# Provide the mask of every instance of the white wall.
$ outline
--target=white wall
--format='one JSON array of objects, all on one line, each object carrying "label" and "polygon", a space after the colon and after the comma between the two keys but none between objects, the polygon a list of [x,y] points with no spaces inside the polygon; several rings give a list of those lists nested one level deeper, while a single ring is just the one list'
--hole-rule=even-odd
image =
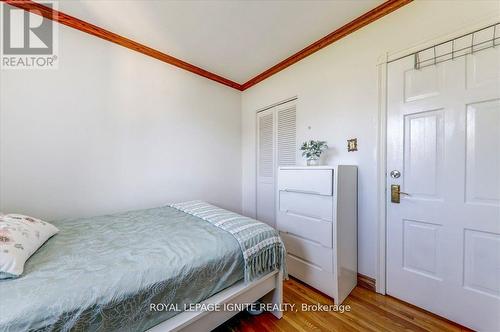
[{"label": "white wall", "polygon": [[64,26],[59,27],[59,70],[30,70],[0,71],[0,210],[4,212],[19,212],[50,219],[95,215],[133,209],[160,206],[172,201],[203,199],[236,211],[241,209],[241,123],[240,119],[241,93],[237,91],[119,46]]},{"label": "white wall", "polygon": [[[309,139],[327,140],[333,150],[329,152],[327,162],[359,165],[359,218],[358,222],[359,272],[372,277],[376,277],[377,249],[377,134],[379,118],[378,113],[378,72],[377,65],[381,56],[387,52],[398,51],[453,32],[464,27],[475,25],[493,16],[500,17],[500,3],[496,1],[415,1],[301,61],[244,92],[242,100],[242,196],[243,212],[248,215],[255,216],[255,111],[262,107],[298,95],[297,113],[299,142]],[[346,139],[358,137],[359,152],[347,153]]]},{"label": "white wall", "polygon": [[[245,214],[255,215],[255,110],[292,96],[298,95],[298,138],[300,142],[309,138],[326,139],[333,148],[328,157],[328,163],[351,163],[359,165],[359,271],[373,277],[376,269],[377,210],[376,201],[378,101],[377,64],[381,54],[406,48],[479,22],[485,18],[500,14],[499,1],[416,1],[305,59],[241,94],[236,91],[127,49],[60,25],[59,69],[51,71],[0,71],[0,211],[32,214],[49,219],[92,215],[161,205],[171,201],[200,198],[237,211],[242,207]],[[358,137],[359,152],[346,153],[346,138]]]}]

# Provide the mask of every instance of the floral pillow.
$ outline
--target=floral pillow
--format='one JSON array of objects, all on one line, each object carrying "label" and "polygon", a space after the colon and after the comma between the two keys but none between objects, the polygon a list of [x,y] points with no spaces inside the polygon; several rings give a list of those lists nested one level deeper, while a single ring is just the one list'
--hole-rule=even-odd
[{"label": "floral pillow", "polygon": [[31,255],[37,251],[48,239],[59,231],[56,227],[42,220],[19,214],[9,214],[5,215],[0,215],[0,279],[13,278],[20,276],[24,269],[24,265]]}]

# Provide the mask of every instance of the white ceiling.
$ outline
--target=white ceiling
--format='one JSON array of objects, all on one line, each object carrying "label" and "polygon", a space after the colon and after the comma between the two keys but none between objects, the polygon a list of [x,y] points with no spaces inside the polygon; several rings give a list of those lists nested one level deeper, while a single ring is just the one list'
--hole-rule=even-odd
[{"label": "white ceiling", "polygon": [[331,32],[382,3],[382,0],[287,1],[184,1],[139,0],[81,0],[77,1],[59,1],[59,10],[178,58],[239,83],[243,83],[258,74]]}]

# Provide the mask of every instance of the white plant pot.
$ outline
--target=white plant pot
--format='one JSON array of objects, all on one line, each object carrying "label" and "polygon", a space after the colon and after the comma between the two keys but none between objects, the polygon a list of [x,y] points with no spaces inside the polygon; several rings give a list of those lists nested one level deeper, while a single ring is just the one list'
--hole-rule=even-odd
[{"label": "white plant pot", "polygon": [[311,159],[307,159],[307,166],[319,166],[320,164],[320,159],[318,158],[309,158]]}]

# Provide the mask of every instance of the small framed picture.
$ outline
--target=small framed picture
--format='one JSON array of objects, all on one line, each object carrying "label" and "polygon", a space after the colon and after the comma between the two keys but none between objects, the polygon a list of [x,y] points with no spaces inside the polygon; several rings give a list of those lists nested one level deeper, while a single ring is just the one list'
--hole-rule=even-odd
[{"label": "small framed picture", "polygon": [[357,144],[357,138],[352,138],[354,139],[349,139],[347,140],[347,144],[348,152],[358,151]]}]

